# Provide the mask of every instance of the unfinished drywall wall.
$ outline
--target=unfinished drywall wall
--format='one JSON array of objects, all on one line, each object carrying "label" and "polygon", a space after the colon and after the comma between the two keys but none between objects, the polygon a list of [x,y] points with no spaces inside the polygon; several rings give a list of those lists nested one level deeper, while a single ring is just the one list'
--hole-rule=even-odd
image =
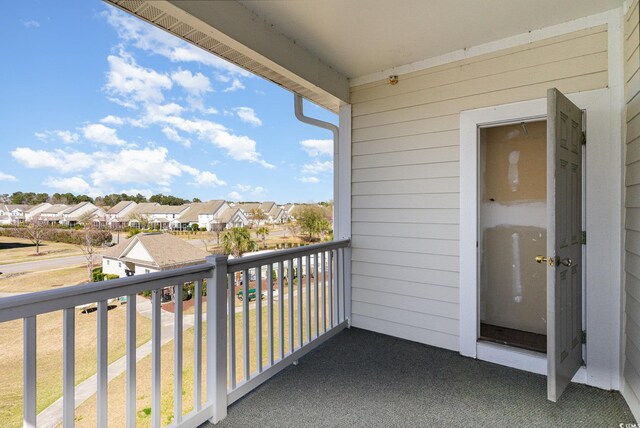
[{"label": "unfinished drywall wall", "polygon": [[480,243],[480,318],[483,323],[546,335],[546,265],[535,263],[535,256],[546,252],[546,121],[541,121],[485,128],[480,131]]}]

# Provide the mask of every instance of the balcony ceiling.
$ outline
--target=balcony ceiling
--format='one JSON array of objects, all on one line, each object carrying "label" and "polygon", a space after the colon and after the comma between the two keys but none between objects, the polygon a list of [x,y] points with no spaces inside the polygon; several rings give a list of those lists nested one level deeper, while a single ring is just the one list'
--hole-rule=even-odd
[{"label": "balcony ceiling", "polygon": [[104,0],[229,61],[334,111],[342,104],[349,101],[349,79],[360,78],[452,52],[603,12],[620,6],[622,0],[399,0],[393,1],[371,0],[248,0],[226,1],[172,0]]},{"label": "balcony ceiling", "polygon": [[405,0],[398,1],[378,0],[333,0],[311,1],[261,0],[240,0],[243,5],[271,25],[277,31],[304,47],[323,62],[349,78],[359,77],[444,54],[450,52],[606,11],[621,6],[621,0]]}]

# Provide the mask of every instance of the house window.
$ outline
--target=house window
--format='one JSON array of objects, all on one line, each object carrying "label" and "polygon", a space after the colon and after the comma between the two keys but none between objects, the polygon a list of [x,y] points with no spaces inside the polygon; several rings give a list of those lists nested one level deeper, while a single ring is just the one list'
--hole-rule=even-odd
[{"label": "house window", "polygon": [[146,274],[150,273],[150,270],[149,269],[145,269],[145,273],[148,273]]},{"label": "house window", "polygon": [[106,264],[109,265],[110,263],[110,261],[108,260],[106,260]]},{"label": "house window", "polygon": [[118,267],[121,267],[122,265],[120,261],[118,264]]}]

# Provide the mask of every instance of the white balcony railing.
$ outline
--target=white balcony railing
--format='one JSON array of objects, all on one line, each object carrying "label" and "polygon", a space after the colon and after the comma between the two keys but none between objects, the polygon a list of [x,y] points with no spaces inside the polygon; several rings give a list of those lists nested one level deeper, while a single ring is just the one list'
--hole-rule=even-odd
[{"label": "white balcony railing", "polygon": [[[118,409],[125,417],[127,427],[135,427],[136,420],[136,296],[143,291],[151,291],[152,313],[152,360],[151,423],[153,427],[161,427],[161,293],[163,288],[174,287],[174,296],[182,296],[183,284],[194,283],[194,357],[191,363],[183,362],[183,301],[176,298],[174,313],[174,361],[173,426],[194,427],[208,420],[218,422],[226,416],[228,406],[346,327],[350,318],[350,250],[348,239],[230,260],[225,256],[210,256],[205,264],[74,287],[38,292],[0,299],[0,323],[23,318],[23,426],[37,427],[36,395],[36,336],[38,315],[54,311],[63,311],[63,371],[63,427],[73,427],[75,412],[75,317],[78,306],[97,303],[97,397],[96,426],[107,427],[108,389],[108,324],[107,313],[109,300],[127,295],[126,330],[126,409]],[[193,387],[194,407],[189,414],[183,415],[182,394],[184,384],[182,375],[185,364],[192,364],[194,375]],[[203,312],[203,284],[208,284],[206,315]],[[241,306],[236,306],[236,287],[239,281],[242,298]],[[203,346],[206,346],[206,361],[207,377],[203,379]],[[249,303],[251,286],[255,289],[256,303]],[[209,333],[203,344],[203,320]],[[207,392],[206,399],[202,398],[203,382]]]}]

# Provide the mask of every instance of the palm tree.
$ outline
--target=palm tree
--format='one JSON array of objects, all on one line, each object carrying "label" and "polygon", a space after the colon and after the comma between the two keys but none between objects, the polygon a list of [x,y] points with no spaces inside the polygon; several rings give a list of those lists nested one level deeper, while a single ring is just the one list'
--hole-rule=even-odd
[{"label": "palm tree", "polygon": [[246,228],[242,227],[234,227],[221,233],[221,243],[224,253],[232,255],[235,257],[241,257],[245,252],[256,250],[257,246],[255,241],[251,239],[250,231]]},{"label": "palm tree", "polygon": [[256,236],[260,236],[263,244],[263,248],[266,248],[266,236],[269,235],[269,229],[263,225],[256,230]]}]

